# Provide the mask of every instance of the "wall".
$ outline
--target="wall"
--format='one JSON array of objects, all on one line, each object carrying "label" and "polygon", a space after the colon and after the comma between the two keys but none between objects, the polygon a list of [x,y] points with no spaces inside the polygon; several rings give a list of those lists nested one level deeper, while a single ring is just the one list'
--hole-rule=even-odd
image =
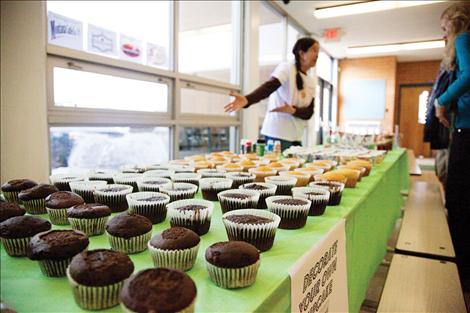
[{"label": "wall", "polygon": [[1,182],[17,178],[28,178],[41,182],[47,182],[49,165],[46,92],[46,32],[44,3],[37,1],[1,1],[1,130],[1,164],[0,168]]},{"label": "wall", "polygon": [[374,80],[386,80],[385,111],[382,123],[383,129],[387,132],[393,132],[394,118],[395,91],[396,83],[396,74],[397,64],[395,56],[388,56],[386,57],[363,58],[357,59],[344,59],[339,61],[339,77],[338,100],[338,121],[339,125],[344,125],[344,120],[342,110],[343,100],[341,90],[345,83],[349,80],[367,79]]}]

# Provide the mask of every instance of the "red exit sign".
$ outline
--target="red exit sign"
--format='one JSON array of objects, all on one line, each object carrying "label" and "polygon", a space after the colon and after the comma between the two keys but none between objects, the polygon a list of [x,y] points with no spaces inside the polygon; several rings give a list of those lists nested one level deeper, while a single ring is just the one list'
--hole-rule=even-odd
[{"label": "red exit sign", "polygon": [[341,33],[341,28],[331,28],[329,29],[325,29],[323,33],[323,37],[325,41],[337,41],[340,39]]}]

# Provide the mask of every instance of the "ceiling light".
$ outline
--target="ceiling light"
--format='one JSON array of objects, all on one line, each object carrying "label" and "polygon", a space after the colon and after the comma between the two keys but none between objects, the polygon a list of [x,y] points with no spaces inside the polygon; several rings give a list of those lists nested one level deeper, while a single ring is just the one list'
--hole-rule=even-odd
[{"label": "ceiling light", "polygon": [[342,5],[331,7],[319,8],[314,11],[314,16],[318,19],[330,18],[335,17],[349,15],[361,14],[380,11],[389,10],[408,7],[438,3],[444,1],[383,1],[371,1]]},{"label": "ceiling light", "polygon": [[416,42],[406,43],[402,43],[382,45],[367,46],[353,47],[348,47],[346,50],[347,54],[355,55],[366,54],[389,53],[397,52],[401,51],[420,50],[425,49],[444,48],[445,44],[444,40],[435,40],[431,41]]}]

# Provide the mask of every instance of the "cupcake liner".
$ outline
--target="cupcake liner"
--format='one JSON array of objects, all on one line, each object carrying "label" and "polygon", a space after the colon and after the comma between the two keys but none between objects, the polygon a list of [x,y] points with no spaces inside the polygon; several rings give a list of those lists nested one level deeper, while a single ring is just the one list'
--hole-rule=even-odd
[{"label": "cupcake liner", "polygon": [[71,189],[69,183],[72,182],[81,181],[85,181],[86,179],[87,178],[83,175],[69,174],[54,174],[56,175],[51,175],[49,179],[50,179],[51,183],[59,189],[59,191],[71,191]]},{"label": "cupcake liner", "polygon": [[[273,244],[276,230],[280,222],[280,217],[275,214],[268,211],[252,209],[242,209],[244,210],[233,211],[225,213],[222,218],[229,240],[245,241],[253,245],[259,250],[263,252],[269,250]],[[249,224],[233,222],[225,218],[232,215],[244,215],[242,214],[253,215],[273,219],[273,222],[262,224]]]},{"label": "cupcake liner", "polygon": [[105,215],[105,217],[94,218],[90,219],[76,218],[68,218],[70,224],[73,229],[78,230],[84,232],[88,236],[102,235],[105,231],[105,226],[107,222],[109,217]]},{"label": "cupcake liner", "polygon": [[300,166],[300,162],[294,161],[282,161],[281,159],[280,163],[288,167],[289,167],[289,171],[293,171],[294,170]]},{"label": "cupcake liner", "polygon": [[109,184],[114,184],[114,180],[113,178],[118,172],[114,170],[102,169],[98,169],[88,173],[88,177],[89,181],[105,181]]},{"label": "cupcake liner", "polygon": [[245,174],[247,174],[244,172],[227,172],[226,177],[233,180],[231,188],[239,188],[239,186],[240,186],[247,183],[251,183],[255,181],[256,177],[256,175],[250,173],[249,176],[241,176],[243,177],[238,176],[240,173]]},{"label": "cupcake liner", "polygon": [[27,201],[22,201],[22,203],[27,213],[35,215],[36,214],[46,214],[47,212],[46,208],[45,207],[45,199],[35,199]]},{"label": "cupcake liner", "polygon": [[171,179],[171,176],[175,173],[174,170],[165,169],[154,169],[156,170],[151,170],[147,171],[142,174],[143,175],[141,179],[147,179],[150,177],[159,177],[164,178]]},{"label": "cupcake liner", "polygon": [[[330,195],[329,191],[322,188],[308,187],[298,187],[292,189],[292,193],[294,197],[298,197],[307,199],[311,201],[311,204],[308,216],[318,216],[323,214],[329,201]],[[324,193],[320,195],[308,195],[307,192],[311,192]]]},{"label": "cupcake liner", "polygon": [[142,177],[142,174],[136,173],[131,173],[127,174],[118,174],[113,177],[115,184],[119,184],[128,185],[133,187],[133,191],[131,192],[138,192],[137,180]]},{"label": "cupcake liner", "polygon": [[[156,224],[161,222],[165,220],[167,211],[166,206],[170,201],[170,197],[166,194],[155,192],[137,192],[139,193],[128,194],[126,197],[129,207],[129,211],[146,217],[151,220],[152,224]],[[138,201],[141,199],[149,198],[149,197],[157,196],[166,198],[164,200],[156,201]]]},{"label": "cupcake liner", "polygon": [[46,210],[48,214],[51,223],[55,225],[67,225],[70,223],[69,222],[67,218],[67,208],[53,209],[46,207]]},{"label": "cupcake liner", "polygon": [[271,168],[277,171],[278,173],[282,171],[289,171],[290,167],[286,165],[281,166],[277,166],[267,165]]},{"label": "cupcake liner", "polygon": [[73,258],[67,258],[69,259],[59,260],[39,260],[38,262],[41,270],[44,275],[50,277],[61,277],[66,275],[66,270],[72,259]]},{"label": "cupcake liner", "polygon": [[[236,189],[231,189],[219,193],[218,196],[222,212],[224,213],[235,210],[247,209],[252,208],[257,208],[260,197],[260,193],[254,190]],[[224,196],[231,193],[238,193],[245,194],[250,196],[250,198],[244,199],[240,199],[228,197]]]},{"label": "cupcake liner", "polygon": [[297,178],[296,187],[300,187],[308,185],[309,181],[310,183],[311,175],[307,173],[301,173],[301,175],[291,173],[294,171],[283,171],[279,172],[280,177],[281,176],[292,176]]},{"label": "cupcake liner", "polygon": [[153,164],[145,166],[146,172],[145,170],[144,174],[149,171],[158,170],[168,170],[169,166],[169,164],[165,163],[167,164],[161,163],[163,164]]},{"label": "cupcake liner", "polygon": [[169,170],[173,170],[176,173],[193,173],[195,172],[195,168],[193,166],[187,165],[176,164],[172,164],[169,166]]},{"label": "cupcake liner", "polygon": [[[114,212],[119,212],[124,211],[128,209],[128,203],[127,205],[126,195],[132,193],[133,187],[129,185],[115,184],[111,184],[105,186],[101,188],[97,188],[94,192],[94,198],[96,202],[102,204],[106,205]],[[103,189],[118,187],[126,187],[126,189],[118,191],[112,191],[108,192],[100,190]]]},{"label": "cupcake liner", "polygon": [[[239,186],[239,189],[245,189],[245,187],[254,184],[258,184],[263,185],[269,187],[268,189],[260,190],[254,190],[260,193],[260,196],[258,202],[257,208],[260,209],[265,209],[267,208],[266,199],[267,198],[275,195],[277,188],[277,186],[273,184],[265,183],[250,183]],[[253,190],[254,189],[247,189],[249,190]]]},{"label": "cupcake liner", "polygon": [[[155,192],[159,192],[161,186],[167,186],[167,187],[171,185],[171,181],[170,179],[165,177],[151,176],[143,176],[137,180],[137,185],[140,192],[148,191]],[[151,182],[154,181],[162,182],[162,184],[158,184],[148,183]]]},{"label": "cupcake liner", "polygon": [[84,199],[85,203],[93,203],[95,202],[93,192],[99,187],[105,186],[108,183],[105,181],[100,181],[102,180],[98,181],[90,181],[74,182],[70,182],[69,186],[70,184],[71,191],[79,195]]},{"label": "cupcake liner", "polygon": [[264,182],[266,177],[274,176],[277,174],[277,170],[273,169],[270,171],[257,171],[257,168],[251,168],[253,169],[249,169],[248,172],[253,174],[257,177],[255,177],[255,182]]},{"label": "cupcake liner", "polygon": [[201,176],[201,178],[225,178],[226,176],[226,172],[224,171],[212,169],[201,169],[197,171]]},{"label": "cupcake liner", "polygon": [[[160,192],[167,194],[170,198],[170,202],[172,202],[186,199],[190,199],[194,198],[195,194],[197,193],[198,187],[196,185],[188,183],[172,183],[172,185],[167,187],[165,186],[160,188]],[[175,190],[172,188],[178,188],[180,187],[185,188],[191,188],[187,190]]]},{"label": "cupcake liner", "polygon": [[[190,199],[188,200],[181,200],[173,202],[167,205],[168,214],[170,221],[171,227],[178,226],[184,227],[192,230],[199,235],[203,235],[207,233],[210,227],[211,218],[214,206],[212,202],[206,200],[196,199]],[[176,209],[188,205],[201,205],[206,207],[206,208],[197,212],[193,210],[187,210],[183,211]]]},{"label": "cupcake liner", "polygon": [[295,186],[297,182],[297,178],[293,176],[271,176],[265,178],[265,182],[268,183],[273,184],[277,186],[275,195],[288,195],[290,196],[292,194],[291,189]]},{"label": "cupcake liner", "polygon": [[145,172],[146,168],[145,166],[137,164],[126,164],[128,165],[123,165],[119,167],[120,172],[124,174],[140,174],[144,172]]},{"label": "cupcake liner", "polygon": [[176,173],[171,176],[171,180],[175,183],[190,183],[195,185],[199,187],[199,182],[201,178],[201,174],[195,173]]},{"label": "cupcake liner", "polygon": [[177,269],[184,271],[190,270],[195,264],[200,244],[199,243],[195,246],[191,248],[186,249],[170,250],[166,250],[153,247],[149,241],[148,247],[153,263],[156,268],[161,267]]},{"label": "cupcake liner", "polygon": [[144,234],[136,236],[129,238],[125,238],[114,236],[106,232],[110,245],[113,250],[128,254],[138,253],[144,251],[147,247],[147,242],[151,239],[152,229],[150,231]]},{"label": "cupcake liner", "polygon": [[99,310],[113,307],[119,304],[119,297],[125,280],[110,285],[102,286],[88,286],[77,283],[71,276],[67,267],[66,274],[73,293],[76,304],[83,309],[88,310]]},{"label": "cupcake liner", "polygon": [[339,205],[342,197],[342,193],[345,187],[344,183],[336,182],[327,182],[317,181],[309,184],[310,187],[322,188],[327,190],[330,192],[330,196],[328,204],[332,206]]},{"label": "cupcake liner", "polygon": [[218,199],[217,195],[218,193],[228,189],[231,188],[233,182],[231,179],[225,178],[205,178],[200,180],[200,188],[202,193],[203,199],[213,201],[217,201]]},{"label": "cupcake liner", "polygon": [[266,199],[267,206],[269,211],[281,217],[281,221],[278,228],[285,229],[294,229],[301,228],[305,225],[310,207],[311,205],[311,201],[306,199],[301,198],[309,203],[302,205],[291,205],[274,203],[275,200],[282,199],[295,199],[294,197],[284,196],[273,196]]},{"label": "cupcake liner", "polygon": [[27,237],[23,238],[0,238],[4,248],[8,255],[13,256],[26,256],[26,253],[28,245],[30,241],[31,237]]},{"label": "cupcake liner", "polygon": [[220,287],[228,289],[239,288],[247,287],[251,285],[255,282],[258,269],[260,265],[260,259],[257,262],[251,265],[240,268],[224,268],[215,266],[206,261],[206,267],[208,271],[210,277],[213,282]]},{"label": "cupcake liner", "polygon": [[216,169],[221,170],[223,170],[227,172],[227,173],[234,172],[242,172],[244,167],[237,164],[230,163],[230,166],[220,165],[222,166],[216,166]]},{"label": "cupcake liner", "polygon": [[4,195],[6,201],[9,202],[20,204],[21,202],[18,197],[19,193],[19,191],[13,191],[9,192],[7,191],[3,191],[3,195]]},{"label": "cupcake liner", "polygon": [[[195,303],[196,297],[189,306],[179,311],[175,312],[176,313],[194,313],[195,309]],[[128,308],[121,302],[120,306],[121,306],[122,311],[125,313],[139,313],[134,311],[133,311]]]},{"label": "cupcake liner", "polygon": [[317,175],[323,174],[324,170],[322,169],[315,169],[303,168],[299,168],[295,170],[301,173],[305,173],[310,175],[310,177],[309,182],[314,181],[314,176]]}]

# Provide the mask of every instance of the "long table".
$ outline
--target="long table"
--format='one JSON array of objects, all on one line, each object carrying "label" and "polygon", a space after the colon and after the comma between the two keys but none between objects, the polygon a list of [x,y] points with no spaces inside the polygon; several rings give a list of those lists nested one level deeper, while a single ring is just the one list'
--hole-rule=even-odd
[{"label": "long table", "polygon": [[[408,164],[406,150],[399,149],[388,153],[383,162],[374,168],[370,176],[362,179],[354,189],[345,189],[340,206],[328,206],[324,215],[319,217],[309,217],[305,228],[294,230],[277,229],[274,247],[261,255],[261,264],[256,281],[252,286],[242,289],[228,290],[217,287],[210,279],[205,268],[204,252],[209,245],[219,241],[227,241],[227,236],[221,218],[220,204],[216,202],[209,233],[203,236],[196,264],[188,273],[196,283],[197,289],[196,312],[290,312],[290,280],[288,269],[309,249],[325,236],[331,228],[344,217],[346,221],[346,245],[349,312],[358,312],[367,290],[369,282],[384,256],[386,252],[386,245],[402,206],[400,190],[408,188]],[[47,278],[41,273],[38,264],[24,257],[9,257],[1,246],[1,299],[19,312],[86,312],[76,305],[66,278]],[[136,271],[153,266],[149,253],[145,251],[131,256]],[[89,249],[109,248],[109,244],[105,235],[90,237]],[[169,227],[169,220],[153,226],[153,235]],[[121,312],[118,306],[101,312]],[[63,229],[68,227],[54,225],[52,229]]]}]

